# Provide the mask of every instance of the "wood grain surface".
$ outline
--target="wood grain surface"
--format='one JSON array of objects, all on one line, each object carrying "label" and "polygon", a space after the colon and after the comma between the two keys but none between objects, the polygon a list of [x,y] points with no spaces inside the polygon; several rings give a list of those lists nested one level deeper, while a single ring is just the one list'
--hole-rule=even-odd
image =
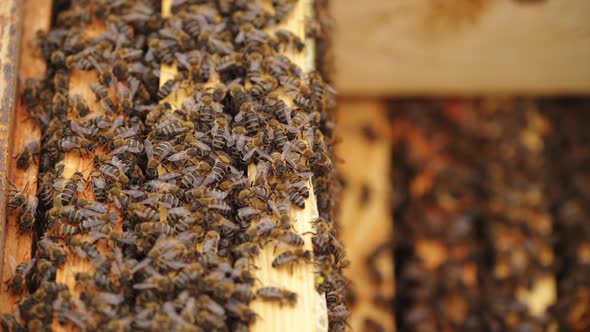
[{"label": "wood grain surface", "polygon": [[[347,250],[347,254],[351,262],[351,267],[345,271],[345,276],[352,281],[352,287],[356,300],[349,305],[352,313],[349,323],[352,331],[366,331],[365,320],[369,319],[381,324],[385,331],[395,331],[395,326],[392,311],[377,306],[373,300],[374,295],[382,295],[386,298],[393,298],[395,290],[393,259],[393,225],[390,200],[390,177],[392,148],[390,130],[384,115],[385,103],[377,100],[345,100],[339,100],[337,128],[336,135],[341,138],[341,142],[337,147],[337,155],[345,161],[338,165],[338,173],[345,183],[340,203],[340,212],[338,220],[341,227],[341,238]],[[383,252],[375,264],[378,270],[382,274],[383,280],[377,284],[367,263],[369,257],[378,247],[384,245],[390,249]],[[375,138],[370,138],[371,133],[375,134]]]},{"label": "wood grain surface", "polygon": [[[8,157],[8,177],[19,190],[27,189],[26,193],[32,196],[36,195],[39,170],[39,158],[38,154],[33,157],[29,167],[25,170],[17,169],[15,157],[31,142],[37,142],[40,147],[41,129],[29,113],[26,106],[17,100],[22,93],[24,82],[30,78],[39,78],[45,76],[46,66],[35,44],[37,30],[49,30],[52,1],[43,0],[29,0],[24,2],[24,11],[23,20],[31,23],[23,24],[20,42],[20,58],[18,68],[18,83],[15,119],[12,123],[10,139],[10,153]],[[19,220],[23,209],[12,209],[7,212],[7,218],[4,230],[4,243],[1,267],[1,285],[5,285],[11,278],[16,264],[31,261],[32,244],[34,236],[34,230],[22,231],[19,225]],[[7,287],[0,286],[0,312],[14,313],[16,303],[20,297],[9,294]]]},{"label": "wood grain surface", "polygon": [[497,0],[368,0],[360,2],[352,0],[333,0],[331,10],[335,23],[334,48],[336,72],[335,83],[341,95],[375,96],[428,95],[523,94],[555,95],[586,94],[590,92],[590,2],[586,0],[551,0],[531,1]]}]

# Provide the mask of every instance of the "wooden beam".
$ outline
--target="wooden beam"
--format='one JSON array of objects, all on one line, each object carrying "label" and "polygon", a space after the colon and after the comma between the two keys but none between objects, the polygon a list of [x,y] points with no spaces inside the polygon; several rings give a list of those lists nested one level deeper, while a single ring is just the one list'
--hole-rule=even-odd
[{"label": "wooden beam", "polygon": [[[385,308],[374,301],[374,296],[380,294],[386,299],[393,299],[395,290],[393,258],[393,222],[392,218],[390,177],[392,146],[388,124],[384,114],[385,103],[378,100],[351,100],[345,99],[339,101],[336,135],[343,140],[337,147],[337,155],[345,161],[337,167],[339,175],[344,179],[345,185],[342,194],[338,219],[341,227],[341,237],[352,266],[345,272],[345,276],[351,280],[355,299],[354,303],[348,303],[352,314],[349,323],[352,331],[367,331],[369,327],[367,321],[378,322],[387,331],[395,331],[393,307]],[[375,280],[374,271],[381,273],[381,280]],[[378,251],[374,265],[369,257]]]},{"label": "wooden beam", "polygon": [[[283,306],[258,300],[252,302],[251,307],[259,316],[251,328],[256,332],[277,331],[327,331],[328,325],[327,312],[325,298],[315,290],[315,278],[312,264],[304,264],[295,265],[292,270],[278,270],[272,267],[272,261],[281,251],[275,252],[273,244],[268,244],[254,261],[258,285],[281,287],[298,293],[298,299],[295,306]],[[312,226],[311,221],[319,216],[311,182],[307,182],[310,189],[310,196],[305,203],[306,209],[295,209],[290,213],[294,221],[295,230],[305,238],[305,249],[312,250],[311,237]],[[305,39],[305,17],[312,17],[312,0],[299,0],[283,23],[279,28],[287,28],[303,40]],[[307,39],[306,44],[306,50],[300,53],[288,52],[285,54],[306,72],[313,70],[314,62],[314,55],[313,40]],[[176,75],[176,67],[163,65],[161,69],[160,85]],[[170,95],[166,100],[180,105],[186,96],[180,89]],[[162,0],[162,16],[170,16],[172,0]],[[249,165],[248,175],[252,179],[256,173],[256,165]],[[284,101],[292,106],[292,101],[285,96]],[[207,84],[214,84],[217,79],[213,78]]]},{"label": "wooden beam", "polygon": [[[24,82],[30,78],[40,78],[44,76],[46,69],[45,61],[39,55],[36,46],[36,31],[41,30],[47,31],[50,27],[52,2],[44,0],[29,0],[24,2],[23,19],[28,24],[23,24],[20,42],[20,57],[18,69],[19,78],[17,95],[21,97],[24,87]],[[27,187],[26,194],[36,196],[39,167],[39,152],[37,148],[28,168],[24,170],[18,168],[15,158],[17,154],[22,152],[30,142],[36,142],[40,147],[41,135],[41,129],[29,113],[25,104],[20,102],[16,102],[16,112],[12,126],[11,140],[8,158],[9,169],[8,177],[20,191]],[[14,272],[14,264],[31,261],[32,244],[34,236],[34,230],[22,231],[19,226],[22,209],[8,210],[6,224],[2,232],[4,239],[4,248],[0,265],[1,280],[0,287],[0,313],[14,313],[16,303],[21,296],[11,294],[4,285],[11,279]],[[2,224],[5,219],[0,215]]]},{"label": "wooden beam", "polygon": [[590,93],[590,2],[583,0],[516,1],[502,0],[417,0],[413,1],[395,0],[371,0],[360,3],[354,0],[333,0],[331,10],[335,20],[334,49],[336,66],[335,83],[341,95],[370,96],[511,94],[544,95],[577,95]]},{"label": "wooden beam", "polygon": [[[105,111],[90,88],[91,84],[99,82],[97,71],[84,71],[80,69],[72,69],[70,79],[70,88],[69,92],[72,96],[78,94],[83,98],[87,105],[91,115],[101,114]],[[74,296],[79,297],[79,288],[76,287],[76,281],[75,277],[78,272],[86,272],[91,273],[96,269],[86,258],[82,258],[71,248],[64,244],[67,251],[67,259],[65,263],[61,268],[57,269],[56,282],[66,284]],[[90,174],[94,169],[93,160],[94,156],[105,154],[101,147],[92,152],[80,152],[75,149],[65,153],[64,164],[63,177],[67,179],[72,177],[75,172],[81,172],[85,179],[89,179]],[[84,37],[89,38],[97,36],[101,34],[105,31],[105,27],[101,21],[94,21],[83,30]],[[72,331],[77,330],[73,325],[60,325],[56,319],[52,327],[56,331]],[[79,197],[89,200],[94,200],[91,186],[87,185],[84,192],[78,193]],[[80,119],[73,107],[68,114],[68,119]],[[78,234],[69,237],[87,241],[88,237],[86,234]],[[102,253],[106,252],[105,244],[98,244],[97,247]],[[121,221],[120,219],[116,226],[121,228]],[[108,92],[113,96],[113,88]],[[112,203],[110,209],[116,209]]]}]

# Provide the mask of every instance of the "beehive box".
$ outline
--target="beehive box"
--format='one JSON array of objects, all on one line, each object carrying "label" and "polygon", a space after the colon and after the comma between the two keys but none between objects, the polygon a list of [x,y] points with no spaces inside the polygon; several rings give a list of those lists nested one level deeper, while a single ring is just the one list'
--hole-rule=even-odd
[{"label": "beehive box", "polygon": [[[10,209],[2,224],[3,287],[0,300],[3,312],[14,313],[17,305],[20,317],[2,316],[2,324],[14,328],[21,323],[33,330],[59,330],[121,327],[132,328],[209,329],[284,331],[342,329],[349,313],[341,302],[342,282],[337,272],[345,262],[330,222],[332,210],[329,117],[319,109],[330,106],[329,92],[315,72],[315,36],[323,32],[305,27],[324,10],[323,4],[304,1],[281,3],[198,5],[170,1],[122,4],[96,2],[60,4],[55,16],[48,1],[10,1],[7,7],[12,26],[9,60],[19,64],[18,99],[14,92],[18,82],[6,64],[7,103],[19,104],[5,144],[11,182],[3,187]],[[128,39],[143,32],[152,29],[162,38],[132,40],[145,55],[138,60]],[[145,308],[126,317],[114,311],[133,302]],[[159,105],[132,107],[137,100],[155,98]],[[162,65],[143,71],[141,62],[156,58]],[[49,223],[32,223],[38,205],[45,212],[36,217]],[[211,161],[192,162],[201,153],[211,154]],[[159,314],[149,303],[166,299]],[[227,125],[234,115],[244,132]],[[312,80],[311,88],[297,93],[304,80]],[[148,159],[128,165],[129,160],[145,153]],[[181,119],[196,106],[197,119]],[[27,79],[46,75],[52,79],[41,83]],[[149,78],[130,79],[137,70]],[[200,53],[181,53],[198,45]],[[51,85],[49,102],[43,84]],[[17,38],[19,22],[23,27],[22,39]],[[143,282],[129,283],[126,274]],[[65,28],[47,32],[51,24]],[[124,60],[135,58],[132,69]],[[100,63],[118,57],[121,62]],[[51,62],[46,69],[40,56]],[[311,164],[298,155],[317,160]],[[136,254],[141,263],[127,258]],[[168,143],[173,150],[162,153]],[[182,174],[170,172],[180,166]],[[176,77],[190,73],[189,79]],[[134,139],[145,132],[145,139]]]}]

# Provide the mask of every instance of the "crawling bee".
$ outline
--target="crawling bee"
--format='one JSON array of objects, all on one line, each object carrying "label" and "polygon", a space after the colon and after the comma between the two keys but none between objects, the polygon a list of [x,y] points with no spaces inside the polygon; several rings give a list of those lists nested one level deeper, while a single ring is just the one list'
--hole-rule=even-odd
[{"label": "crawling bee", "polygon": [[45,238],[37,242],[40,256],[43,258],[49,259],[50,261],[55,263],[58,266],[62,265],[66,259],[66,253],[61,245],[49,239]]},{"label": "crawling bee", "polygon": [[[35,258],[29,262],[23,262],[19,264],[14,268],[14,272],[11,279],[7,281],[8,288],[12,294],[18,294],[22,293],[26,278],[28,274],[34,266]],[[14,265],[14,258],[10,257],[8,258],[12,258],[12,262]]]},{"label": "crawling bee", "polygon": [[301,261],[307,262],[311,262],[312,258],[312,254],[310,250],[296,249],[292,251],[286,251],[277,256],[272,262],[272,268],[279,268],[290,264],[292,270],[293,265],[298,262]]},{"label": "crawling bee", "polygon": [[94,170],[90,175],[90,181],[92,184],[92,191],[96,201],[102,202],[106,202],[107,198],[107,185],[106,180],[103,175],[100,171]]},{"label": "crawling bee", "polygon": [[276,302],[281,306],[286,304],[289,305],[295,305],[297,301],[297,294],[288,290],[276,287],[263,287],[256,290],[256,295],[264,301],[272,302]]},{"label": "crawling bee", "polygon": [[95,94],[97,100],[100,100],[108,97],[109,93],[109,91],[107,87],[101,84],[97,83],[92,83],[90,86],[91,91]]},{"label": "crawling bee", "polygon": [[75,172],[70,179],[59,179],[55,181],[53,186],[55,190],[60,191],[59,195],[61,198],[61,204],[65,205],[69,204],[75,196],[76,196],[77,192],[81,192],[85,190],[84,175],[80,172]]},{"label": "crawling bee", "polygon": [[168,96],[172,93],[172,91],[176,90],[177,87],[179,83],[180,82],[176,79],[169,79],[161,86],[157,94],[158,100],[162,100]]},{"label": "crawling bee", "polygon": [[29,167],[31,161],[35,162],[34,158],[37,153],[39,149],[39,143],[35,141],[27,143],[25,147],[22,152],[17,155],[17,160],[16,164],[18,169],[25,170]]},{"label": "crawling bee", "polygon": [[84,149],[90,152],[94,152],[94,143],[86,139],[76,136],[68,136],[61,138],[58,142],[58,149],[62,152],[68,152],[74,150],[80,151]]}]

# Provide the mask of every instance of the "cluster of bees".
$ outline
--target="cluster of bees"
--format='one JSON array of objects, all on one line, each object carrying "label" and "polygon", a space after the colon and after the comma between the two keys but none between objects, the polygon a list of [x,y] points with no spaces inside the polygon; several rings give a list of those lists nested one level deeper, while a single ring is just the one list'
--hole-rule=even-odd
[{"label": "cluster of bees", "polygon": [[550,178],[544,143],[549,137],[548,121],[534,103],[526,101],[482,102],[464,102],[462,110],[448,112],[436,102],[405,101],[395,107],[406,110],[392,116],[394,121],[407,121],[414,132],[395,145],[393,169],[396,289],[395,310],[397,326],[402,330],[432,331],[441,330],[474,331],[496,331],[513,330],[544,331],[554,323],[550,308],[540,315],[533,315],[521,294],[534,288],[537,281],[548,275],[554,275],[557,267],[554,255],[550,200],[545,182]]},{"label": "cluster of bees", "polygon": [[[247,305],[255,299],[287,306],[297,303],[297,292],[269,285],[254,289],[256,267],[252,261],[266,244],[277,250],[271,268],[289,271],[296,264],[315,264],[317,291],[326,294],[331,331],[343,330],[348,314],[341,295],[346,283],[340,272],[347,264],[332,221],[334,172],[332,162],[332,125],[328,110],[333,107],[333,94],[318,72],[305,73],[283,53],[304,51],[305,42],[289,31],[275,27],[287,17],[297,0],[273,0],[271,9],[258,2],[235,0],[195,0],[173,1],[171,18],[162,17],[159,0],[78,1],[59,6],[52,31],[38,33],[38,46],[48,65],[46,78],[26,80],[22,100],[43,130],[42,142],[32,144],[18,156],[18,167],[28,169],[40,146],[38,195],[29,197],[22,188],[14,188],[9,198],[9,207],[19,211],[22,232],[37,231],[33,260],[18,264],[7,286],[12,293],[21,295],[16,316],[3,315],[0,321],[7,331],[49,331],[54,321],[85,331],[125,331],[167,329],[171,331],[246,331],[259,316]],[[294,230],[294,223],[311,221],[292,219],[291,210],[306,208],[311,194],[316,194],[320,217],[312,221],[315,231],[310,235],[313,250],[306,249],[304,238]],[[56,276],[69,260],[86,260],[92,269],[76,273],[73,287],[56,282]],[[83,82],[94,95],[89,99],[70,90],[70,77],[80,71],[96,72],[97,82]],[[64,157],[91,160],[86,168],[67,176]],[[174,66],[178,74],[159,86],[162,65]],[[86,35],[91,26],[104,25],[105,32],[97,36]],[[319,37],[322,24],[316,22],[317,28],[308,30],[308,38]]]},{"label": "cluster of bees", "polygon": [[559,265],[558,282],[558,297],[554,312],[559,324],[560,330],[583,331],[590,329],[590,287],[587,282],[590,278],[590,226],[588,222],[590,214],[589,202],[590,198],[590,184],[588,180],[587,167],[590,157],[589,134],[587,129],[590,124],[590,119],[588,115],[589,105],[588,100],[562,100],[558,102],[545,102],[544,108],[548,109],[545,113],[553,126],[552,134],[558,136],[548,143],[546,148],[549,158],[561,161],[551,165],[552,176],[548,178],[554,218],[556,226],[554,232],[558,235],[556,247],[563,257]]}]

